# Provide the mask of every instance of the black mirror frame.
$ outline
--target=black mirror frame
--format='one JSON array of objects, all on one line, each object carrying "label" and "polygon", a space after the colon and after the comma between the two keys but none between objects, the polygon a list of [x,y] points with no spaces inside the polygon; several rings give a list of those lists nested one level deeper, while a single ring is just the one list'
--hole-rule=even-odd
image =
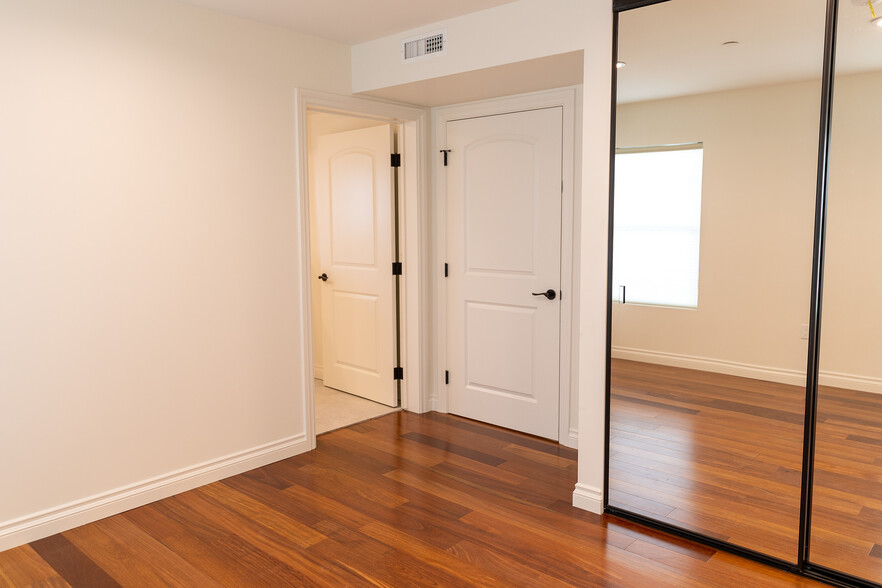
[{"label": "black mirror frame", "polygon": [[815,209],[811,293],[803,442],[803,454],[797,564],[793,563],[622,509],[609,504],[610,419],[611,389],[612,297],[611,291],[612,277],[614,215],[617,73],[619,13],[669,1],[665,0],[613,0],[613,19],[611,79],[610,172],[608,238],[606,360],[605,369],[605,412],[604,485],[603,490],[604,512],[628,520],[797,574],[841,586],[877,587],[881,585],[810,562],[811,521],[818,395],[818,383],[820,348],[820,332],[823,296],[824,262],[827,216],[829,163],[839,0],[827,0],[823,64]]}]

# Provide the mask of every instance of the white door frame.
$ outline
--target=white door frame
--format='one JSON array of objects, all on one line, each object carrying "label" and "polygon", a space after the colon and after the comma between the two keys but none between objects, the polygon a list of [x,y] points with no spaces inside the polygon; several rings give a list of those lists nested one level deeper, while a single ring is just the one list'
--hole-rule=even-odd
[{"label": "white door frame", "polygon": [[307,111],[316,111],[370,118],[403,126],[398,144],[403,160],[399,207],[400,242],[403,267],[401,285],[401,364],[405,376],[401,388],[401,408],[414,412],[430,411],[428,399],[423,392],[429,388],[423,381],[428,375],[423,366],[428,365],[430,344],[425,339],[429,331],[428,278],[426,274],[429,268],[427,218],[429,212],[426,151],[428,124],[428,111],[417,107],[351,96],[344,96],[298,88],[295,92],[295,157],[299,219],[301,276],[300,290],[301,354],[302,387],[304,391],[302,411],[306,436],[311,448],[316,448],[312,313],[312,274],[310,250]]},{"label": "white door frame", "polygon": [[575,409],[572,405],[573,390],[578,388],[578,343],[578,329],[572,329],[578,318],[578,293],[575,287],[578,269],[576,223],[578,208],[574,197],[577,180],[575,160],[576,152],[576,123],[580,120],[576,107],[580,88],[573,87],[461,104],[433,109],[434,204],[435,228],[437,238],[435,283],[437,296],[436,319],[437,333],[435,354],[437,369],[435,384],[436,393],[431,399],[432,410],[448,413],[448,388],[444,381],[447,362],[447,290],[443,275],[444,264],[447,260],[447,219],[446,176],[440,150],[445,149],[446,123],[455,120],[553,107],[563,107],[562,177],[563,181],[561,239],[561,293],[559,443],[577,448],[577,433]]}]

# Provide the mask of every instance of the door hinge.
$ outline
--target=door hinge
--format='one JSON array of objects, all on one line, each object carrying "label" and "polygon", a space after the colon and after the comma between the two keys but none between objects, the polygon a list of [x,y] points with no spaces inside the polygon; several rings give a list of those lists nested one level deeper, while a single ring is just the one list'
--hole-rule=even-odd
[{"label": "door hinge", "polygon": [[448,154],[452,151],[449,149],[443,149],[439,151],[443,154],[443,166],[447,167],[448,165]]},{"label": "door hinge", "polygon": [[391,167],[396,168],[401,167],[401,155],[399,154],[394,153],[392,154],[391,155]]},{"label": "door hinge", "polygon": [[392,265],[392,275],[395,276],[401,276],[403,272],[403,267],[401,262],[393,262]]},{"label": "door hinge", "polygon": [[445,279],[449,274],[449,270],[448,263],[444,263],[444,275]]},{"label": "door hinge", "polygon": [[401,367],[395,367],[394,370],[393,379],[396,380],[402,380],[404,379],[404,375],[403,368]]},{"label": "door hinge", "polygon": [[445,370],[445,385],[449,385],[449,371]]}]

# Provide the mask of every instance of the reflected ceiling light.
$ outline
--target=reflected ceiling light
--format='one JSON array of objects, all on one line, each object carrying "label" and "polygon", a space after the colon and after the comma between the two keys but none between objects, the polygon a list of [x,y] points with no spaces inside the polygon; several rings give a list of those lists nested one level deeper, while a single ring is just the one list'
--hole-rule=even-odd
[{"label": "reflected ceiling light", "polygon": [[620,69],[624,68],[627,64],[625,62],[621,61],[617,61],[616,65],[616,69]]}]

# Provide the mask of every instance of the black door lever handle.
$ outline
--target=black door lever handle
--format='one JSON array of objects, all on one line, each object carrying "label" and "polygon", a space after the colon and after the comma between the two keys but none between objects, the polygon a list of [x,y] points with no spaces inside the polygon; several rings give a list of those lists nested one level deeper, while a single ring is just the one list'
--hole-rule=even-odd
[{"label": "black door lever handle", "polygon": [[544,296],[549,300],[554,300],[556,297],[556,291],[553,289],[548,289],[547,291],[543,292],[536,293],[532,293],[533,296]]},{"label": "black door lever handle", "polygon": [[328,279],[328,277],[326,273],[322,273],[322,274],[318,276],[318,279],[322,281],[327,281]]}]

